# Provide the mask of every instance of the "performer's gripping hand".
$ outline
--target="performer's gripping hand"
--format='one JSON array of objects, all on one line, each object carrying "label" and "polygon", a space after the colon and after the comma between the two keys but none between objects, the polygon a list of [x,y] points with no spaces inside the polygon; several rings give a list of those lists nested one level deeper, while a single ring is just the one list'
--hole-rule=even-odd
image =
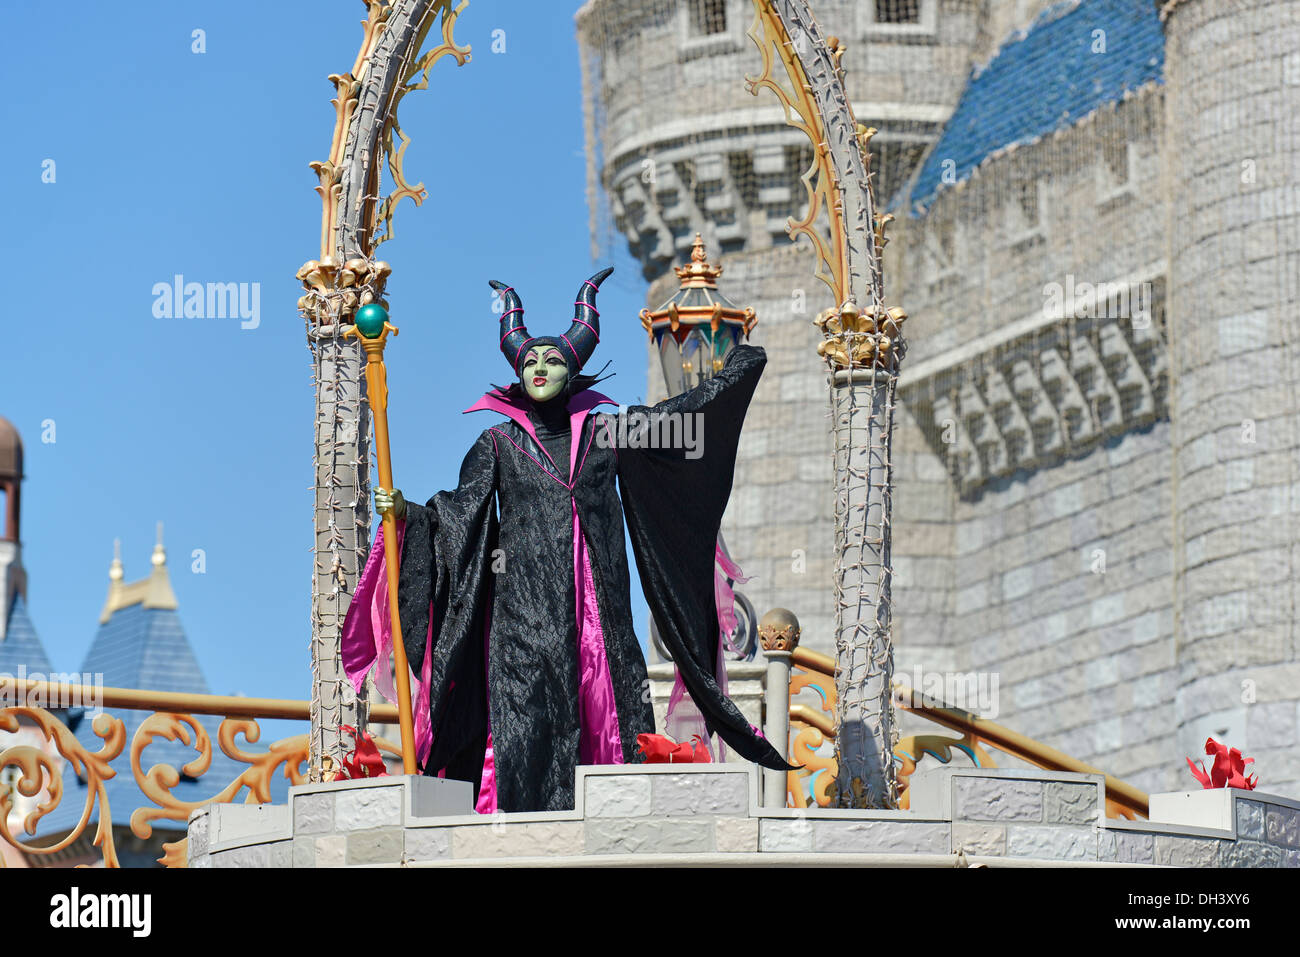
[{"label": "performer's gripping hand", "polygon": [[387,490],[376,486],[374,493],[374,498],[377,511],[383,518],[391,508],[395,520],[401,521],[406,516],[406,504],[400,489]]}]

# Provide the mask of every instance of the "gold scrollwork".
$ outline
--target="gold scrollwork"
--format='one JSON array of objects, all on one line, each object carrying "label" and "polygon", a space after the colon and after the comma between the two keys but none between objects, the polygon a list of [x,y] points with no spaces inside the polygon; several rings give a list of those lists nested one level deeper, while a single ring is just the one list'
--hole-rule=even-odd
[{"label": "gold scrollwork", "polygon": [[[384,283],[390,270],[387,264],[373,259],[377,245],[393,236],[393,214],[398,201],[409,195],[419,206],[427,194],[423,183],[408,184],[403,168],[404,154],[409,141],[397,121],[397,107],[408,92],[427,88],[430,68],[443,57],[451,54],[461,66],[470,59],[470,47],[457,44],[452,36],[453,28],[468,0],[451,10],[451,0],[438,0],[430,5],[408,54],[412,58],[388,99],[379,145],[386,158],[395,187],[379,204],[372,204],[366,235],[374,238],[365,247],[365,258],[351,260],[340,269],[335,254],[340,223],[339,205],[349,132],[368,67],[393,13],[394,3],[370,0],[360,48],[350,72],[328,76],[335,88],[335,121],[328,158],[309,164],[319,179],[315,188],[323,203],[319,259],[307,262],[297,273],[309,293],[298,300],[298,306],[309,318],[322,323],[352,314],[359,306],[373,301],[383,303]],[[434,22],[441,13],[441,43],[416,57]],[[374,166],[373,178],[378,192],[379,166]],[[376,227],[382,222],[383,234],[376,237]],[[409,82],[417,73],[423,74],[417,82]],[[394,135],[401,143],[394,148]]]},{"label": "gold scrollwork", "polygon": [[318,174],[319,183],[316,189],[322,200],[321,261],[330,259],[337,223],[337,202],[341,190],[342,162],[349,125],[358,101],[356,96],[361,84],[360,78],[392,11],[392,4],[373,0],[368,5],[368,14],[363,26],[363,38],[355,63],[348,73],[332,74],[327,78],[334,84],[336,94],[331,103],[335,108],[336,118],[329,156],[325,161],[313,161],[309,167]]},{"label": "gold scrollwork", "polygon": [[[795,732],[792,742],[793,763],[804,766],[798,771],[788,772],[788,788],[793,807],[807,807],[809,796],[818,807],[831,807],[836,798],[837,763],[834,754],[819,754],[818,749],[834,736],[833,723],[836,699],[833,677],[817,671],[797,666],[792,670],[790,683],[791,705],[791,724]],[[918,762],[927,754],[944,763],[951,762],[953,747],[965,752],[977,767],[997,767],[981,740],[968,734],[959,737],[948,737],[940,735],[917,735],[901,738],[894,749],[894,756],[900,765],[897,775],[899,790],[899,808],[906,809],[910,805],[908,784]],[[805,704],[794,704],[794,698],[805,690],[817,691],[821,698],[821,712]]]},{"label": "gold scrollwork", "polygon": [[[808,196],[808,207],[803,219],[788,218],[787,229],[792,239],[802,234],[809,239],[817,256],[816,277],[826,283],[838,301],[846,299],[849,293],[845,266],[847,255],[843,240],[845,233],[842,207],[835,197],[833,174],[825,157],[828,151],[822,120],[807,77],[778,16],[764,0],[754,0],[756,11],[755,19],[747,34],[757,47],[762,57],[762,69],[758,77],[746,77],[747,88],[756,96],[761,89],[769,89],[775,94],[784,111],[787,124],[803,132],[814,146],[814,158],[809,168],[800,177]],[[829,221],[829,244],[815,225],[823,209]],[[789,90],[776,78],[775,67],[780,62],[789,80]]]},{"label": "gold scrollwork", "polygon": [[997,766],[980,741],[968,733],[956,738],[939,735],[913,735],[901,739],[894,748],[894,756],[902,762],[897,774],[899,793],[899,809],[910,808],[910,776],[915,771],[917,763],[927,753],[945,765],[952,760],[952,749],[956,748],[966,753],[977,767],[986,768]]},{"label": "gold scrollwork", "polygon": [[[281,765],[291,785],[308,784],[309,743],[307,734],[292,736],[271,744],[267,752],[255,754],[244,751],[234,741],[241,734],[248,743],[257,743],[261,729],[253,719],[224,719],[218,729],[218,745],[227,756],[250,767],[212,797],[196,802],[186,802],[173,798],[169,791],[180,780],[177,772],[168,765],[157,765],[144,772],[139,758],[155,736],[190,744],[187,727],[195,731],[195,747],[201,755],[182,769],[190,777],[199,777],[210,766],[211,746],[206,732],[190,715],[156,713],[138,728],[132,744],[132,771],[141,789],[157,806],[136,808],[131,817],[131,829],[136,836],[147,839],[153,831],[150,822],[161,818],[185,822],[193,810],[212,803],[234,803],[241,790],[246,788],[248,793],[244,803],[270,803],[272,799],[270,785],[272,777]],[[187,867],[187,837],[177,842],[163,843],[164,857],[159,860],[167,867],[182,868]],[[401,746],[382,738],[374,738],[378,750],[401,759]]]},{"label": "gold scrollwork", "polygon": [[[300,735],[274,742],[266,753],[252,754],[244,751],[234,741],[241,734],[248,743],[256,743],[260,737],[260,727],[253,719],[224,719],[218,729],[218,743],[222,752],[232,759],[251,766],[211,797],[197,801],[182,801],[170,794],[182,775],[171,765],[157,764],[144,771],[142,759],[145,750],[157,737],[195,747],[198,756],[180,769],[187,777],[195,779],[206,773],[211,763],[212,752],[210,736],[192,715],[158,712],[144,719],[133,737],[130,756],[132,773],[142,792],[155,806],[143,806],[133,811],[130,821],[132,833],[144,840],[152,835],[152,821],[163,819],[185,823],[193,810],[212,803],[233,803],[242,790],[247,789],[246,803],[269,803],[271,799],[270,780],[276,769],[283,764],[285,777],[294,785],[308,783],[304,766],[308,759],[308,737]],[[166,855],[160,861],[170,867],[184,867],[186,838],[178,842],[162,844]]]},{"label": "gold scrollwork", "polygon": [[839,307],[823,310],[814,320],[814,324],[822,331],[825,338],[818,344],[817,352],[839,369],[877,365],[892,369],[901,355],[901,328],[908,315],[902,307],[885,308],[880,306],[861,311],[853,301],[847,301]]},{"label": "gold scrollwork", "polygon": [[[428,195],[422,182],[412,186],[407,183],[403,167],[404,155],[410,140],[401,129],[397,117],[398,107],[407,93],[428,88],[430,72],[434,64],[447,55],[454,56],[459,67],[470,59],[470,48],[456,43],[452,35],[456,21],[469,2],[463,0],[456,8],[447,12],[442,21],[442,42],[422,55],[406,73],[394,95],[382,140],[394,186],[393,190],[376,209],[375,220],[371,225],[371,235],[376,236],[371,249],[394,237],[393,218],[395,207],[402,198],[410,197],[418,207]],[[432,22],[430,17],[412,48],[417,50],[422,47]],[[418,73],[422,75],[414,84],[408,81]],[[375,226],[383,224],[383,232],[376,235]],[[394,150],[394,134],[400,141],[400,145]]]},{"label": "gold scrollwork", "polygon": [[819,754],[818,749],[828,740],[817,727],[806,726],[798,730],[792,741],[793,763],[803,766],[799,771],[788,771],[788,788],[793,807],[808,807],[808,779],[812,779],[811,796],[814,803],[820,807],[829,806],[831,801],[830,789],[835,785],[837,763],[833,754]]},{"label": "gold scrollwork", "polygon": [[[247,743],[257,743],[261,731],[255,719],[225,718],[218,727],[217,742],[223,754],[248,767],[209,797],[196,801],[181,801],[171,793],[183,775],[196,780],[210,769],[213,752],[209,734],[193,715],[157,711],[145,718],[132,737],[129,756],[133,778],[151,804],[134,809],[129,820],[132,833],[144,840],[152,835],[155,820],[168,820],[184,824],[193,810],[212,803],[232,803],[246,790],[245,803],[270,803],[272,777],[282,765],[286,779],[294,785],[307,783],[308,735],[296,735],[273,743],[265,753],[249,753],[235,742],[241,734]],[[9,817],[14,805],[14,793],[31,799],[45,789],[49,796],[23,818],[23,830],[34,836],[40,820],[56,808],[64,797],[63,774],[53,755],[31,744],[14,745],[0,752],[0,769],[13,766],[21,772],[11,789],[0,790],[0,836],[11,846],[32,855],[54,855],[73,844],[85,832],[98,805],[98,819],[92,845],[101,849],[104,867],[120,867],[113,836],[112,817],[104,784],[118,773],[110,764],[122,754],[127,739],[123,720],[107,713],[97,716],[91,728],[104,742],[98,751],[90,752],[54,714],[37,707],[11,707],[0,710],[0,731],[18,732],[21,718],[36,726],[87,787],[86,803],[75,826],[54,844],[42,847],[20,842],[9,829]],[[160,762],[145,769],[144,760],[149,745],[159,738],[195,748],[196,756],[179,769]],[[186,867],[187,839],[163,843],[161,863],[169,867]],[[400,746],[381,738],[374,740],[381,752],[400,757]]]},{"label": "gold scrollwork", "polygon": [[829,738],[824,728],[833,726],[836,703],[836,692],[833,677],[797,666],[791,670],[790,691],[792,701],[804,690],[815,691],[820,697],[820,713],[828,717],[822,729],[802,717],[815,717],[819,713],[810,706],[791,707],[791,725],[795,732],[792,742],[793,763],[803,767],[798,771],[788,772],[788,790],[795,807],[807,807],[810,788],[813,802],[820,807],[829,806],[831,801],[830,788],[834,785],[837,765],[834,754],[819,754],[818,750]]},{"label": "gold scrollwork", "polygon": [[[62,722],[50,712],[38,707],[14,706],[0,710],[0,730],[12,733],[19,731],[21,717],[36,725],[48,741],[53,743],[59,755],[70,762],[75,773],[88,784],[85,805],[75,827],[57,843],[42,848],[19,842],[10,831],[8,819],[13,806],[12,793],[0,790],[0,835],[8,844],[29,854],[52,855],[68,847],[85,832],[97,802],[100,810],[93,846],[101,847],[105,866],[118,867],[118,859],[113,841],[110,811],[104,783],[117,773],[108,765],[122,752],[125,741],[125,728],[121,719],[102,713],[94,719],[92,730],[104,742],[97,752],[89,752]],[[37,797],[43,788],[48,789],[49,799],[41,803],[24,818],[23,830],[34,836],[39,820],[58,806],[63,796],[63,775],[49,754],[32,745],[18,745],[0,752],[0,767],[18,767],[22,773],[14,788],[23,797]]]}]

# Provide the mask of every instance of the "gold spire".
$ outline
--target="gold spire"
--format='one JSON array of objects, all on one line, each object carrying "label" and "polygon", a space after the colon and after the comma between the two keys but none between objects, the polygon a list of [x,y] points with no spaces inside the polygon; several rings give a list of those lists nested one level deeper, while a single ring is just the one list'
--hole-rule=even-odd
[{"label": "gold spire", "polygon": [[162,540],[162,522],[157,525],[157,538],[151,558],[152,570],[149,577],[135,582],[125,583],[123,564],[121,560],[120,539],[114,539],[114,558],[110,568],[110,583],[107,598],[99,619],[101,624],[107,622],[115,611],[138,604],[146,608],[176,609],[178,604],[171,586],[166,565],[166,555]]},{"label": "gold spire", "polygon": [[704,241],[701,234],[697,232],[692,245],[691,262],[681,267],[673,267],[683,287],[697,287],[716,288],[716,282],[723,270],[723,266],[710,264],[707,259]]},{"label": "gold spire", "polygon": [[120,539],[114,539],[114,556],[110,566],[109,574],[110,582],[107,597],[99,619],[101,624],[109,620],[113,611],[122,606],[124,587],[124,569],[121,557],[121,544]]},{"label": "gold spire", "polygon": [[123,580],[124,574],[124,568],[121,559],[121,544],[120,537],[114,540],[114,557],[110,567],[109,577],[111,582],[115,583],[119,583]]},{"label": "gold spire", "polygon": [[163,543],[163,524],[161,521],[157,523],[156,543],[151,558],[152,565],[156,567],[165,566],[166,562],[166,555]]}]

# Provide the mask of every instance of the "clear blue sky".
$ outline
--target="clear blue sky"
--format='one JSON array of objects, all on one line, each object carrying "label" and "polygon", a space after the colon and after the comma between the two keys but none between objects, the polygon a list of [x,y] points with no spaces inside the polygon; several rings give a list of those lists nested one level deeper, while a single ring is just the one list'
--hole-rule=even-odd
[{"label": "clear blue sky", "polygon": [[[326,158],[333,122],[331,73],[350,69],[361,37],[359,2],[178,2],[153,5],[145,16],[126,5],[85,1],[62,4],[55,24],[40,4],[7,3],[1,47],[12,81],[0,109],[6,143],[0,154],[7,328],[0,354],[0,414],[16,424],[27,445],[22,531],[30,613],[57,669],[77,670],[92,640],[106,592],[113,539],[121,537],[127,581],[147,575],[156,520],[165,522],[171,574],[184,625],[214,693],[308,697],[313,395],[295,270],[318,254],[320,207],[309,162]],[[571,317],[574,291],[590,272],[579,70],[573,16],[579,0],[472,0],[455,32],[474,52],[465,67],[444,59],[433,71],[430,89],[407,96],[400,117],[411,140],[404,169],[430,189],[424,207],[402,204],[395,239],[380,248],[395,269],[388,288],[393,320],[402,330],[389,349],[395,477],[413,500],[454,484],[462,455],[491,419],[458,413],[510,372],[500,356],[487,279],[508,280],[520,290],[532,325],[557,332]],[[596,356],[620,373],[605,390],[625,402],[645,394],[645,344],[638,316],[646,285],[622,248],[602,294],[603,342]],[[261,325],[243,330],[236,319],[155,319],[152,288],[177,274],[189,281],[261,283]],[[206,551],[206,574],[191,574],[191,552]],[[206,53],[191,53],[194,29],[206,31]],[[54,420],[56,442],[41,443],[43,420]],[[506,53],[490,52],[496,29],[505,30]],[[638,588],[633,607],[641,631],[647,616]],[[46,159],[55,161],[55,183],[41,182]]]}]

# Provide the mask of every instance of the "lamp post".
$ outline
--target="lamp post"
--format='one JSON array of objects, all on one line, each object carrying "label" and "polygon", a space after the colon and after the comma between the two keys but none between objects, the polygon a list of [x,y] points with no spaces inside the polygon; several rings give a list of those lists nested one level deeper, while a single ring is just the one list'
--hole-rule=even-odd
[{"label": "lamp post", "polygon": [[643,326],[658,349],[669,396],[678,395],[710,378],[723,367],[726,355],[748,335],[757,322],[754,308],[740,308],[718,290],[717,282],[724,268],[708,261],[702,236],[697,232],[693,242],[690,263],[674,269],[680,281],[680,289],[656,310],[642,310],[640,316]]},{"label": "lamp post", "polygon": [[[694,238],[689,262],[674,269],[680,281],[679,289],[656,310],[643,309],[640,314],[643,326],[659,353],[669,397],[683,393],[709,379],[722,368],[730,351],[747,338],[757,322],[754,308],[737,306],[718,289],[717,281],[723,271],[722,265],[709,262],[701,234],[697,232]],[[741,610],[734,633],[728,636],[729,644],[740,658],[747,660],[756,652],[754,609],[744,594],[732,591],[733,599]],[[722,575],[729,591],[735,583],[734,574],[738,574],[720,532],[717,546],[725,562],[717,574]],[[657,628],[651,620],[651,637],[657,651],[666,660],[672,660],[659,639]]]}]

